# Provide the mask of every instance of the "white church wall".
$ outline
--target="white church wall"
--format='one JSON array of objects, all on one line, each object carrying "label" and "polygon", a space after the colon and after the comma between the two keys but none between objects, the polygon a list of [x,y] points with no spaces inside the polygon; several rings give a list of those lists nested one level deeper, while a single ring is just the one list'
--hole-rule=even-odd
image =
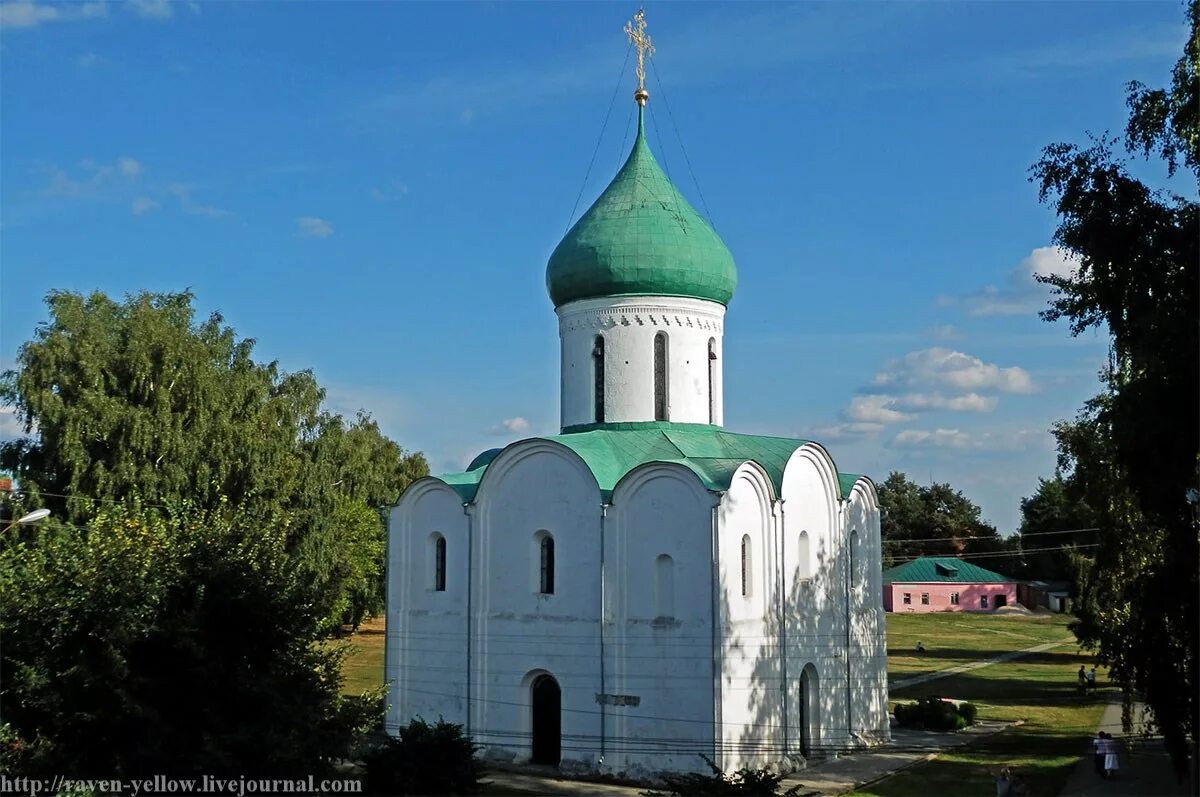
[{"label": "white church wall", "polygon": [[[456,723],[466,723],[468,523],[460,496],[442,482],[429,477],[413,484],[390,514],[388,523],[387,618],[385,643],[386,679],[390,684],[386,728],[392,733],[418,715],[435,722],[439,716]],[[435,589],[435,534],[445,538],[446,574],[444,592]]]},{"label": "white church wall", "polygon": [[[782,546],[783,558],[785,656],[789,750],[807,749],[810,755],[848,744],[846,644],[845,578],[836,468],[824,449],[814,444],[804,444],[793,453],[784,469]],[[804,552],[800,534],[807,535],[807,561],[800,561],[798,555]],[[809,678],[801,678],[807,667]]]},{"label": "white church wall", "polygon": [[652,296],[578,300],[558,308],[561,349],[561,419],[563,427],[596,422],[595,407],[593,352],[597,335],[604,336],[605,370],[605,422],[655,421],[654,382],[654,337],[661,332],[667,334],[668,390],[668,421],[710,424],[709,385],[709,341],[713,341],[716,359],[712,361],[714,421],[719,426],[723,421],[722,341],[725,307],[718,303],[695,299]]},{"label": "white church wall", "polygon": [[887,711],[887,660],[885,615],[882,604],[882,559],[879,506],[875,490],[868,480],[861,479],[853,486],[845,511],[846,526],[856,540],[852,586],[852,666],[855,703],[854,716],[854,731],[888,738],[889,730]]},{"label": "white church wall", "polygon": [[780,651],[777,644],[779,631],[777,574],[779,566],[772,514],[773,491],[765,473],[753,462],[740,466],[718,508],[718,580],[721,612],[720,693],[721,742],[719,763],[727,769],[768,763],[782,757],[784,725]]},{"label": "white church wall", "polygon": [[[487,467],[472,512],[475,534],[472,619],[472,710],[470,730],[478,742],[490,748],[491,755],[528,761],[531,753],[531,682],[534,675],[545,672],[553,676],[561,689],[562,758],[564,765],[596,766],[599,756],[600,720],[594,696],[600,689],[600,554],[602,501],[595,479],[584,463],[571,450],[550,441],[532,440],[511,445]],[[534,539],[548,532],[554,539],[555,579],[553,594],[540,594],[538,549]]]},{"label": "white church wall", "polygon": [[712,510],[715,500],[691,471],[679,465],[651,464],[635,469],[618,484],[605,520],[605,694],[637,696],[638,706],[607,706],[605,770],[635,774],[668,770],[706,771],[699,753],[712,754],[714,709],[713,664]]}]

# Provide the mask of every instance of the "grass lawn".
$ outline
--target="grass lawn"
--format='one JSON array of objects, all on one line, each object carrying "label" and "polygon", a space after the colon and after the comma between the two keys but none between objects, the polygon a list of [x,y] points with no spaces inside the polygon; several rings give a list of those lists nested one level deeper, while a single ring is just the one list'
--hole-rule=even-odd
[{"label": "grass lawn", "polygon": [[384,617],[380,616],[364,621],[357,632],[349,640],[349,651],[342,668],[344,693],[357,695],[382,685],[384,681],[384,651],[385,629]]},{"label": "grass lawn", "polygon": [[[1093,662],[1075,646],[1067,645],[894,692],[891,703],[933,695],[969,700],[979,706],[981,719],[1021,721],[1025,724],[985,739],[967,749],[944,753],[934,760],[911,768],[856,793],[862,797],[897,797],[936,794],[991,794],[994,787],[984,770],[1009,765],[1025,776],[1032,794],[1056,794],[1061,789],[1080,756],[1089,751],[1089,741],[1103,711],[1106,697],[1104,689],[1099,696],[1084,698],[1076,691],[1078,665]],[[888,615],[889,680],[990,657],[1068,636],[1066,616],[953,615]],[[926,645],[927,653],[918,659],[913,651],[918,638]]]},{"label": "grass lawn", "polygon": [[[856,793],[860,797],[924,797],[928,795],[993,794],[994,787],[983,769],[1011,765],[1026,777],[1032,794],[1056,794],[1079,759],[1089,748],[1089,741],[1103,711],[1105,695],[1085,699],[1076,692],[1076,672],[1080,664],[1093,663],[1072,644],[1039,653],[894,692],[891,703],[932,694],[969,700],[979,705],[981,719],[1024,721],[1024,725],[983,740],[967,750],[944,753],[934,760],[908,769]],[[990,658],[1008,652],[1070,637],[1067,616],[1055,615],[888,614],[889,681]],[[366,621],[349,642],[351,648],[343,667],[345,692],[357,694],[383,683],[384,625],[382,617]],[[918,657],[914,648],[920,640],[927,651]]]}]

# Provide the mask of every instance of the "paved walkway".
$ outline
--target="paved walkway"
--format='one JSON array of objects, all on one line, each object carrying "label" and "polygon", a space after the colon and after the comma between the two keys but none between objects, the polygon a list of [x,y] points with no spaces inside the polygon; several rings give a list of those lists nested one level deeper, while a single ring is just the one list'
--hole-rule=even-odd
[{"label": "paved walkway", "polygon": [[608,797],[639,797],[647,787],[633,787],[573,780],[566,780],[549,775],[541,775],[522,772],[500,771],[489,770],[482,777],[482,782],[494,784],[494,789],[485,790],[506,794],[543,795],[549,797],[584,797],[588,795],[604,795]]},{"label": "paved walkway", "polygon": [[1013,651],[981,661],[958,665],[922,675],[897,680],[889,684],[889,690],[893,691],[925,683],[943,678],[1020,658],[1028,654],[1042,652],[1068,644],[1078,644],[1074,636],[1057,641],[1044,643],[1027,648]]},{"label": "paved walkway", "polygon": [[[1115,702],[1107,704],[1097,729],[1109,732],[1121,742],[1120,769],[1115,778],[1103,779],[1094,773],[1092,756],[1088,755],[1080,760],[1062,792],[1060,797],[1106,797],[1110,796],[1171,797],[1188,794],[1187,785],[1175,779],[1169,758],[1158,739],[1144,739],[1139,736],[1140,728],[1135,727],[1130,735],[1124,734],[1121,722],[1121,703]],[[1140,705],[1135,708],[1135,717],[1140,714]]]},{"label": "paved walkway", "polygon": [[939,732],[897,728],[892,729],[892,743],[819,763],[788,776],[781,784],[781,791],[801,785],[800,795],[839,795],[876,781],[893,773],[933,758],[940,752],[966,745],[1010,727],[1009,723],[981,721],[960,732]]}]

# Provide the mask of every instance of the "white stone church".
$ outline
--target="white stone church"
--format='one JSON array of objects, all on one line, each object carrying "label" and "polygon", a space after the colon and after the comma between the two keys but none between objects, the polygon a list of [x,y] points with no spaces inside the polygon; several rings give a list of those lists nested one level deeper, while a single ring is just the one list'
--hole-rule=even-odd
[{"label": "white stone church", "polygon": [[875,488],[867,477],[840,473],[827,449],[814,441],[732,433],[723,429],[723,343],[726,309],[736,286],[736,268],[728,248],[665,176],[647,145],[639,108],[638,134],[629,157],[614,179],[555,249],[547,265],[547,287],[559,319],[561,347],[561,434],[527,439],[479,455],[464,472],[417,480],[390,512],[389,527],[386,676],[390,686],[387,728],[393,733],[415,716],[461,723],[489,756],[610,772],[705,771],[702,753],[728,771],[744,765],[782,765],[870,743],[888,735],[885,632],[881,597],[880,520]]}]

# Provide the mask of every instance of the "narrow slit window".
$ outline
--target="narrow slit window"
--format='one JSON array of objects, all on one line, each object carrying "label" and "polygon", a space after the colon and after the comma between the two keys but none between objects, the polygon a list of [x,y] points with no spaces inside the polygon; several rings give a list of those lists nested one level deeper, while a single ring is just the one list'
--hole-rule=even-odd
[{"label": "narrow slit window", "polygon": [[656,565],[656,615],[660,618],[673,618],[675,613],[674,604],[674,577],[672,557],[666,554],[657,556]]},{"label": "narrow slit window", "polygon": [[800,578],[804,579],[811,578],[811,564],[810,537],[807,531],[801,531],[798,539],[797,554]]},{"label": "narrow slit window", "polygon": [[435,539],[434,550],[434,591],[446,591],[446,538],[439,536]]},{"label": "narrow slit window", "polygon": [[593,363],[594,391],[594,417],[596,423],[605,423],[605,342],[603,336],[597,335],[594,342],[594,346],[592,351]]},{"label": "narrow slit window", "polygon": [[540,580],[539,591],[543,594],[554,594],[555,588],[555,549],[553,537],[545,536],[540,543]]},{"label": "narrow slit window", "polygon": [[667,372],[668,340],[665,332],[660,332],[655,335],[654,342],[654,407],[656,421],[668,421],[668,387]]},{"label": "narrow slit window", "polygon": [[750,597],[752,588],[752,560],[751,539],[749,535],[743,535],[741,543],[741,593],[743,597]]},{"label": "narrow slit window", "polygon": [[716,425],[716,419],[715,377],[717,358],[715,343],[715,338],[710,338],[708,342],[707,369],[708,399],[708,407],[709,423]]}]

